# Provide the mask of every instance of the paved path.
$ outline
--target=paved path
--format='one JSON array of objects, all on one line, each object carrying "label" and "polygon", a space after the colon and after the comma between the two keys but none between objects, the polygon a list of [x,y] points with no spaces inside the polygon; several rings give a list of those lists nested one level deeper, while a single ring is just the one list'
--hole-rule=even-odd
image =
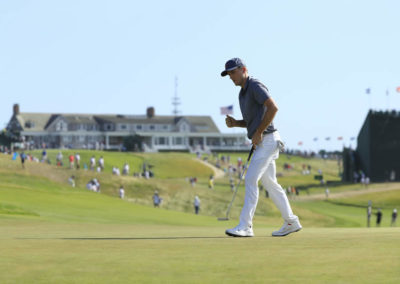
[{"label": "paved path", "polygon": [[214,173],[214,178],[216,179],[223,178],[225,176],[225,172],[222,170],[209,163],[197,158],[194,159],[199,162],[212,169]]}]

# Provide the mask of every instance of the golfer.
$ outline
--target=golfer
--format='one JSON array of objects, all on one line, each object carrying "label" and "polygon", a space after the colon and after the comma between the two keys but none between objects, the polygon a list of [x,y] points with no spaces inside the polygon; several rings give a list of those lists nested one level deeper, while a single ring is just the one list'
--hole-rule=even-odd
[{"label": "golfer", "polygon": [[260,178],[270,197],[281,213],[284,223],[280,230],[272,232],[272,236],[285,236],[291,233],[299,231],[302,227],[297,216],[293,214],[292,210],[286,195],[281,186],[277,183],[275,159],[279,158],[279,150],[283,144],[280,140],[280,137],[272,122],[275,115],[278,109],[274,101],[270,96],[267,87],[263,85],[260,81],[249,76],[247,68],[243,61],[239,58],[234,58],[227,61],[225,65],[225,69],[221,74],[222,77],[228,75],[236,86],[240,86],[239,101],[242,114],[244,120],[237,120],[227,114],[226,121],[227,127],[240,127],[247,128],[247,134],[255,149],[254,154],[245,178],[245,196],[244,205],[241,211],[239,225],[231,229],[226,230],[226,235],[237,237],[254,237],[252,222],[259,196],[258,183]]}]

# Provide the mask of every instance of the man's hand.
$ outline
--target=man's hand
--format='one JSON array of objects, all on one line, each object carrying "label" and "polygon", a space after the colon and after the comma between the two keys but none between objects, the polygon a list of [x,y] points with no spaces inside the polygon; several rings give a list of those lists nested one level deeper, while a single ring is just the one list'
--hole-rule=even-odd
[{"label": "man's hand", "polygon": [[262,133],[261,133],[258,131],[256,131],[253,136],[252,139],[252,143],[255,150],[257,146],[262,140]]},{"label": "man's hand", "polygon": [[236,126],[236,120],[232,117],[228,115],[226,115],[226,121],[225,119],[227,127],[231,128]]}]

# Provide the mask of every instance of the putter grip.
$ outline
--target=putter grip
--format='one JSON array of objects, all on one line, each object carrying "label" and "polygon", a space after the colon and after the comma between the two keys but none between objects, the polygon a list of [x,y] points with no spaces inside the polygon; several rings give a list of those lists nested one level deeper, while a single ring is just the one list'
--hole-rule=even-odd
[{"label": "putter grip", "polygon": [[254,147],[252,147],[249,153],[249,155],[247,161],[249,161],[254,151]]}]

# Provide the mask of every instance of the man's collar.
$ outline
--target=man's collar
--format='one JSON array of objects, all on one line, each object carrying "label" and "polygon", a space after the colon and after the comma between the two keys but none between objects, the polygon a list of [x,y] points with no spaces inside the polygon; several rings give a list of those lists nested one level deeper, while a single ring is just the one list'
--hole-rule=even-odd
[{"label": "man's collar", "polygon": [[250,77],[249,75],[246,80],[245,86],[242,88],[241,87],[241,92],[242,94],[246,93],[249,83]]}]

